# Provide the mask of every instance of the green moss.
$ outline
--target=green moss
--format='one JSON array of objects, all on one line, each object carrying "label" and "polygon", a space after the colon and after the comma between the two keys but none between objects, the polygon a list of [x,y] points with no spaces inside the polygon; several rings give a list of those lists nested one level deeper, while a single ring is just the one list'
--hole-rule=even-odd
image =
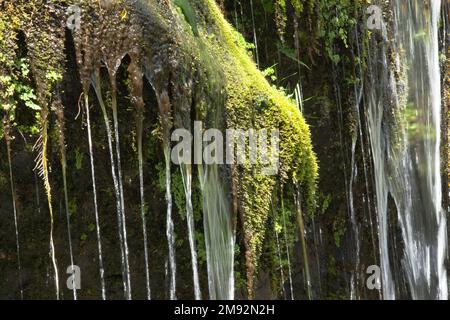
[{"label": "green moss", "polygon": [[[224,82],[226,97],[227,128],[242,129],[272,129],[280,131],[280,169],[278,175],[274,176],[263,175],[261,163],[254,166],[247,164],[237,168],[237,190],[240,209],[244,216],[244,233],[249,250],[253,259],[249,262],[256,268],[261,254],[270,208],[270,197],[277,182],[283,184],[288,183],[301,185],[304,192],[304,202],[308,212],[313,212],[315,207],[315,193],[318,167],[315,154],[312,149],[309,128],[293,101],[286,97],[285,93],[270,86],[262,73],[258,71],[253,60],[249,57],[246,50],[242,47],[234,29],[225,20],[212,0],[205,0],[203,10],[207,12],[208,20],[199,22],[199,34],[202,50],[207,50],[208,56],[215,57],[215,63],[224,75]],[[252,271],[247,276],[254,276]]]}]

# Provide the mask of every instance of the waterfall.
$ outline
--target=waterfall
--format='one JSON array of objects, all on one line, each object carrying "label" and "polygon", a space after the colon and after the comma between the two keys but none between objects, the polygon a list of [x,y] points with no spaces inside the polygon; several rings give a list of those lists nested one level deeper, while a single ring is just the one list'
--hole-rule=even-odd
[{"label": "waterfall", "polygon": [[350,296],[351,300],[355,300],[359,298],[358,293],[359,276],[358,269],[359,271],[360,255],[360,241],[359,228],[358,224],[356,220],[356,211],[354,205],[354,199],[353,186],[355,181],[357,177],[357,167],[355,158],[357,138],[358,138],[356,131],[352,136],[351,153],[351,173],[349,183],[349,195],[350,217],[351,223],[353,228],[353,232],[354,240],[356,247],[356,252],[354,256],[354,260],[355,265],[351,277],[351,294]]},{"label": "waterfall", "polygon": [[[219,173],[219,168],[217,164],[205,165],[198,165],[198,175],[203,201],[203,218],[207,263],[209,294],[209,298],[213,300],[234,300],[234,246],[235,242],[228,200]],[[202,130],[201,123],[195,121],[194,128],[194,141],[202,141]],[[201,163],[203,149],[195,143],[194,154],[195,163]]]},{"label": "waterfall", "polygon": [[[412,299],[447,299],[448,294],[446,269],[444,263],[447,239],[445,214],[441,206],[442,197],[440,163],[441,109],[441,92],[438,50],[438,24],[441,0],[419,1],[409,1],[395,0],[393,4],[393,30],[383,29],[383,44],[369,49],[369,66],[370,84],[368,98],[369,107],[368,114],[369,131],[374,162],[382,271],[383,295],[385,299],[394,299],[399,292],[393,280],[405,276]],[[394,202],[404,247],[400,274],[393,274],[389,257],[390,243],[388,237],[388,197],[389,193]],[[387,47],[388,41],[392,42],[392,48]],[[393,59],[389,50],[393,49]],[[392,33],[394,39],[389,39]]]},{"label": "waterfall", "polygon": [[94,159],[93,146],[91,128],[90,118],[89,103],[89,98],[87,93],[84,94],[85,98],[86,119],[88,134],[88,138],[90,161],[92,182],[93,196],[96,227],[97,238],[98,250],[99,268],[101,285],[102,297],[103,300],[106,300],[106,294],[104,274],[103,260],[101,240],[101,235],[99,219],[98,207],[96,185],[95,170]]},{"label": "waterfall", "polygon": [[[360,82],[359,88],[356,82],[354,88],[355,104],[355,108],[361,149],[361,156],[363,165],[365,196],[362,197],[367,207],[367,219],[369,223],[370,233],[374,258],[374,262],[378,260],[376,254],[377,248],[372,215],[372,207],[369,186],[369,170],[367,157],[370,156],[370,147],[366,147],[367,140],[365,139],[368,135],[363,135],[363,129],[362,118],[365,115],[360,113],[360,106],[365,105],[364,94],[365,83],[363,76],[363,71],[361,59],[358,59],[356,74],[359,76]],[[355,39],[357,56],[361,57],[361,46],[359,40],[358,28],[355,25]]]},{"label": "waterfall", "polygon": [[164,143],[165,168],[166,168],[165,174],[166,194],[167,207],[166,228],[166,234],[168,242],[169,259],[170,273],[170,300],[176,300],[176,272],[175,249],[174,230],[174,226],[172,216],[172,212],[173,202],[171,190],[171,171],[170,164],[171,166],[170,157],[170,147],[167,139]]},{"label": "waterfall", "polygon": [[142,143],[143,135],[143,122],[144,118],[143,113],[143,103],[137,109],[138,116],[137,117],[137,146],[138,152],[139,174],[140,196],[140,203],[141,215],[143,238],[144,253],[145,265],[146,281],[147,299],[150,300],[151,298],[150,277],[148,251],[148,245],[147,232],[145,212],[146,208],[145,204],[144,185],[143,157]]},{"label": "waterfall", "polygon": [[117,170],[118,176],[118,183],[120,195],[121,210],[122,228],[123,240],[125,259],[124,258],[127,286],[127,299],[131,300],[132,297],[131,292],[131,284],[130,275],[129,258],[128,260],[129,253],[127,235],[125,209],[124,194],[123,185],[122,170],[121,161],[120,140],[118,119],[117,100],[117,87],[115,75],[110,74],[111,94],[111,101],[113,113],[113,120],[116,149]]},{"label": "waterfall", "polygon": [[[234,270],[235,236],[231,206],[226,183],[223,178],[225,169],[221,168],[218,164],[203,164],[203,126],[201,121],[194,121],[194,163],[198,165],[198,177],[202,198],[203,223],[207,263],[209,298],[213,300],[233,300],[235,288]],[[211,128],[223,128],[225,108],[223,92],[223,77],[212,67],[216,64],[206,52],[205,44],[201,43],[201,53],[209,72],[209,84],[214,97],[207,111],[206,120]]]},{"label": "waterfall", "polygon": [[234,239],[229,208],[228,201],[220,181],[218,169],[217,165],[207,165],[205,171],[199,166],[199,176],[203,198],[203,216],[206,249],[207,255],[208,279],[210,299],[215,300],[234,300]]},{"label": "waterfall", "polygon": [[101,108],[103,116],[105,126],[107,134],[108,145],[111,167],[111,171],[115,193],[117,214],[118,223],[119,241],[121,253],[122,275],[123,280],[124,294],[127,299],[130,298],[128,287],[128,278],[129,274],[127,273],[126,264],[126,254],[124,248],[124,242],[122,212],[122,206],[120,189],[116,172],[116,168],[114,156],[114,150],[112,141],[113,137],[112,131],[109,118],[107,112],[105,104],[102,96],[101,85],[101,81],[99,71],[96,71],[92,78],[92,84]]},{"label": "waterfall", "polygon": [[197,255],[195,241],[195,232],[194,219],[192,199],[192,169],[191,165],[181,165],[181,172],[183,180],[183,184],[185,193],[186,205],[186,217],[188,228],[188,235],[190,247],[193,277],[194,290],[195,300],[201,300],[201,294],[199,280],[197,261]]}]

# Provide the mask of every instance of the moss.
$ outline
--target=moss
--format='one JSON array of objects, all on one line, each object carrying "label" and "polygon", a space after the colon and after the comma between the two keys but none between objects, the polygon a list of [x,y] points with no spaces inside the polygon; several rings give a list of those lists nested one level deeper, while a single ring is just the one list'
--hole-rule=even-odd
[{"label": "moss", "polygon": [[[309,128],[304,119],[292,100],[288,99],[284,93],[270,86],[262,73],[257,70],[254,62],[239,44],[236,32],[225,20],[212,0],[205,0],[207,15],[211,19],[199,24],[199,34],[210,56],[216,57],[216,62],[223,70],[225,79],[227,127],[239,129],[274,129],[280,131],[280,168],[277,176],[268,176],[261,173],[262,165],[258,164],[252,167],[248,164],[238,168],[236,181],[240,212],[243,216],[243,225],[248,259],[247,264],[248,271],[247,280],[251,282],[261,254],[270,208],[270,197],[277,182],[299,184],[303,187],[305,202],[308,212],[313,212],[315,205],[315,192],[318,167],[315,154],[312,149]],[[250,296],[253,288],[248,288]]]}]

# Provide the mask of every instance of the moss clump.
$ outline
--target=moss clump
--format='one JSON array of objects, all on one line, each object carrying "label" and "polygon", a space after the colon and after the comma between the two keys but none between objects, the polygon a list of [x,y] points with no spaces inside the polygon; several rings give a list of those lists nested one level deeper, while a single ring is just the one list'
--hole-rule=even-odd
[{"label": "moss clump", "polygon": [[238,205],[243,227],[244,240],[246,248],[247,280],[248,294],[251,298],[253,294],[253,281],[264,241],[270,208],[270,195],[273,194],[275,185],[288,183],[301,185],[304,192],[303,196],[308,212],[313,212],[318,167],[315,154],[312,149],[309,128],[304,119],[292,100],[288,99],[284,93],[270,86],[262,73],[258,71],[254,63],[248,55],[244,47],[239,45],[239,37],[236,32],[225,20],[213,1],[205,0],[200,10],[201,3],[197,5],[197,11],[205,11],[203,22],[199,22],[199,32],[201,40],[209,56],[215,57],[215,64],[220,68],[224,75],[224,87],[226,94],[225,104],[226,108],[227,128],[241,129],[245,130],[250,128],[255,129],[280,130],[280,167],[277,175],[270,176],[263,173],[261,163],[252,166],[248,163],[237,167],[234,182],[237,186]]}]

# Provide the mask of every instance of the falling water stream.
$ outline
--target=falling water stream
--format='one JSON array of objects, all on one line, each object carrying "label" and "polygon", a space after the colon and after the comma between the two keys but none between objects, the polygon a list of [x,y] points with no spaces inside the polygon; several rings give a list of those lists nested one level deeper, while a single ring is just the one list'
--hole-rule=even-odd
[{"label": "falling water stream", "polygon": [[117,165],[118,181],[120,197],[122,226],[123,242],[125,257],[124,261],[125,263],[125,267],[127,287],[127,291],[126,295],[128,300],[132,300],[131,287],[131,277],[130,273],[129,260],[128,258],[129,254],[126,223],[124,194],[123,183],[122,167],[121,162],[120,139],[118,117],[117,94],[117,85],[116,80],[115,73],[110,73],[111,95],[111,103],[113,114],[113,123],[116,148],[116,157]]},{"label": "falling water stream", "polygon": [[170,275],[170,287],[169,292],[171,300],[176,300],[176,271],[175,248],[174,229],[174,225],[172,217],[172,212],[173,202],[171,190],[171,170],[170,149],[168,139],[165,139],[164,145],[165,167],[166,169],[165,174],[166,196],[167,205],[166,224],[166,234],[168,242],[169,259]]},{"label": "falling water stream", "polygon": [[143,138],[143,106],[139,106],[137,111],[138,115],[137,120],[137,141],[138,153],[139,173],[140,195],[140,204],[142,225],[143,239],[144,253],[145,265],[146,281],[147,299],[150,300],[151,298],[150,280],[150,276],[148,250],[148,245],[146,221],[146,216],[145,209],[146,211],[145,200],[144,185],[143,154],[142,142]]},{"label": "falling water stream", "polygon": [[86,118],[88,134],[88,139],[90,160],[91,172],[92,183],[93,195],[94,209],[96,225],[96,229],[98,249],[99,269],[101,285],[102,297],[103,300],[106,300],[106,292],[104,274],[103,257],[102,250],[101,237],[101,233],[99,219],[96,182],[95,173],[94,157],[92,137],[90,118],[89,103],[89,98],[87,93],[84,94],[85,100]]},{"label": "falling water stream", "polygon": [[192,169],[191,165],[181,165],[181,172],[183,180],[183,185],[185,193],[186,205],[186,217],[188,228],[188,235],[191,254],[191,258],[193,277],[194,291],[195,299],[200,301],[201,297],[197,260],[197,254],[195,242],[195,234],[194,217],[192,199]]},{"label": "falling water stream", "polygon": [[130,292],[128,287],[128,283],[129,273],[127,273],[126,263],[127,257],[125,249],[124,241],[122,212],[122,206],[120,189],[118,180],[116,172],[116,163],[114,157],[114,150],[112,141],[113,137],[109,118],[107,112],[105,104],[103,98],[101,88],[101,81],[99,72],[98,70],[92,78],[92,84],[101,108],[102,110],[105,125],[107,134],[108,145],[111,165],[111,170],[115,194],[116,199],[116,203],[118,223],[119,241],[121,253],[122,271],[123,284],[124,290],[124,294],[127,299],[130,298]]},{"label": "falling water stream", "polygon": [[234,236],[232,230],[229,206],[220,179],[217,165],[207,165],[205,171],[199,167],[199,176],[203,199],[203,213],[205,240],[207,255],[208,280],[210,296],[211,300],[234,300]]},{"label": "falling water stream", "polygon": [[[383,294],[385,299],[397,298],[399,290],[393,280],[404,275],[408,285],[410,294],[413,299],[447,299],[447,277],[444,262],[446,251],[446,218],[441,206],[442,197],[440,163],[441,111],[441,92],[438,50],[438,24],[441,0],[419,1],[394,0],[393,5],[393,30],[383,29],[383,43],[376,50],[373,46],[369,63],[370,84],[368,100],[369,104],[368,118],[372,149],[374,160],[382,271]],[[401,263],[401,274],[393,273],[388,234],[388,195],[391,196],[397,210],[397,216],[404,246],[403,257]],[[393,34],[393,50],[397,55],[391,65],[387,46],[389,34]]]}]

